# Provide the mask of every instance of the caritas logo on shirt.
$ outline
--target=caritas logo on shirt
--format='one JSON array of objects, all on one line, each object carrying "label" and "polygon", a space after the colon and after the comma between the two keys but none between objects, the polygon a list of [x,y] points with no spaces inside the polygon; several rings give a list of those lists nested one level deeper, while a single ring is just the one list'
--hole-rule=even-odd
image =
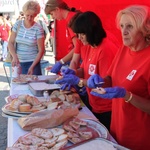
[{"label": "caritas logo on shirt", "polygon": [[89,71],[88,69],[89,75],[91,75],[95,74],[96,65],[90,64],[89,67]]},{"label": "caritas logo on shirt", "polygon": [[135,75],[137,71],[138,70],[132,70],[130,74],[128,75],[126,79],[130,80],[131,81]]}]

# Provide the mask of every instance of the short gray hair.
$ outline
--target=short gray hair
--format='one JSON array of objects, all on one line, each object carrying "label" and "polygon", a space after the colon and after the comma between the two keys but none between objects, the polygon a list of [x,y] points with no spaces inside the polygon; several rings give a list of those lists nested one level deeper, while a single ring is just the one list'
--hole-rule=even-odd
[{"label": "short gray hair", "polygon": [[38,1],[34,0],[30,0],[28,1],[23,5],[22,10],[24,14],[27,10],[31,10],[35,11],[36,14],[39,14],[40,12],[40,3],[39,5]]}]

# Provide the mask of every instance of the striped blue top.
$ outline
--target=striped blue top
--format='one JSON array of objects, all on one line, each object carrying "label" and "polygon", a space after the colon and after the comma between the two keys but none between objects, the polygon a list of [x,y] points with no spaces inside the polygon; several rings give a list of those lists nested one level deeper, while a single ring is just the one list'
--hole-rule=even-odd
[{"label": "striped blue top", "polygon": [[[25,28],[24,24],[24,20],[23,20],[19,20],[19,21],[17,21],[14,25],[12,29],[12,31],[16,32],[18,27],[18,23],[20,24],[20,27],[17,34],[16,39],[17,46],[16,49],[17,54],[20,62],[29,62],[34,61],[35,57],[36,58],[38,51],[37,39],[43,38],[44,36],[44,32],[42,27],[37,23],[36,23],[30,28]],[[21,21],[21,25],[20,22],[20,21]]]}]

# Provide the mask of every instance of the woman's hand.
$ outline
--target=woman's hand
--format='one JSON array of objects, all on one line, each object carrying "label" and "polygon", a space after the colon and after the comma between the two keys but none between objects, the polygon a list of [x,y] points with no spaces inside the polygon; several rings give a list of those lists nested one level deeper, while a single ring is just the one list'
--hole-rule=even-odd
[{"label": "woman's hand", "polygon": [[58,74],[60,70],[63,65],[63,64],[60,63],[62,62],[57,62],[52,68],[50,71],[53,73],[54,73]]},{"label": "woman's hand", "polygon": [[119,87],[111,87],[109,88],[103,88],[103,91],[105,91],[105,92],[101,92],[101,88],[99,89],[94,90],[96,89],[94,89],[89,93],[91,94],[98,97],[106,99],[119,98],[123,98],[125,96],[126,92],[125,88]]},{"label": "woman's hand", "polygon": [[34,68],[32,66],[28,69],[28,73],[26,74],[30,75],[33,75]]},{"label": "woman's hand", "polygon": [[73,85],[78,85],[78,84],[80,80],[80,78],[75,75],[71,74],[66,74],[68,75],[64,75],[63,78],[60,79],[54,82],[57,84],[65,84],[65,83]]},{"label": "woman's hand", "polygon": [[19,64],[20,64],[19,60],[17,56],[18,55],[15,55],[12,60],[12,62],[11,62],[13,67],[18,65]]},{"label": "woman's hand", "polygon": [[65,68],[61,70],[61,74],[64,75],[71,74],[75,75],[76,74],[75,71],[69,68]]},{"label": "woman's hand", "polygon": [[103,83],[104,83],[104,79],[97,74],[93,74],[95,75],[90,76],[88,80],[87,81],[87,86],[90,88],[102,87]]}]

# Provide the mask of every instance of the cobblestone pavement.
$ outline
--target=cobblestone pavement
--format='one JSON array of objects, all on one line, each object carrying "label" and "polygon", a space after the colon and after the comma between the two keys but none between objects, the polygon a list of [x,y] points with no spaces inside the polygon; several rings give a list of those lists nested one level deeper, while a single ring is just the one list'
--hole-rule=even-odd
[{"label": "cobblestone pavement", "polygon": [[7,81],[4,71],[3,66],[3,62],[0,62],[0,150],[6,150],[7,144],[7,118],[2,117],[2,112],[1,108],[5,105],[5,97],[9,95],[9,89],[10,89],[8,84]]}]

